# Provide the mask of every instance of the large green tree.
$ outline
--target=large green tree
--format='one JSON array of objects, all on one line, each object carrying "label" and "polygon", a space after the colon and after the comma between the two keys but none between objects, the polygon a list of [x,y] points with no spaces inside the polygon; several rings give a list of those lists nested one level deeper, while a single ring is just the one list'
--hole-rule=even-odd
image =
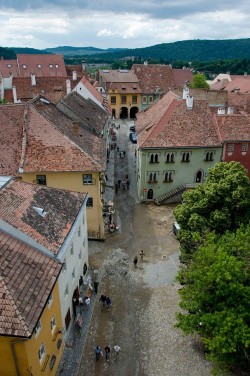
[{"label": "large green tree", "polygon": [[234,231],[242,224],[248,224],[250,217],[250,182],[245,168],[238,162],[222,162],[216,164],[213,168],[209,169],[209,173],[205,183],[199,185],[193,190],[187,191],[183,196],[183,203],[177,206],[174,213],[181,229],[178,236],[180,242],[181,254],[181,261],[187,263],[191,261],[193,256],[197,249],[204,241],[208,233],[213,231],[217,234],[224,234],[227,230]]},{"label": "large green tree", "polygon": [[201,88],[210,89],[210,87],[206,80],[206,78],[203,74],[199,73],[195,75],[194,75],[192,83],[188,86],[191,88]]},{"label": "large green tree", "polygon": [[184,311],[177,314],[178,321],[177,326],[183,330],[185,334],[194,333],[199,334],[207,350],[207,357],[214,362],[216,371],[236,366],[243,366],[249,370],[250,366],[250,226],[243,226],[234,233],[227,232],[222,236],[210,233],[204,245],[200,246],[190,264],[179,272],[179,280],[186,284],[179,291],[181,298],[180,306]]}]

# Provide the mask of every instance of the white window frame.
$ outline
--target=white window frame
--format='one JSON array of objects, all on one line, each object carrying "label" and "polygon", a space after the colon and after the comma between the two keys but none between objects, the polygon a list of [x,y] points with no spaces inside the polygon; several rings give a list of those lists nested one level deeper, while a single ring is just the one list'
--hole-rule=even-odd
[{"label": "white window frame", "polygon": [[41,321],[39,320],[34,330],[35,337],[37,338],[40,332],[41,332],[42,326]]},{"label": "white window frame", "polygon": [[92,174],[83,174],[83,185],[92,185],[93,183],[93,179]]},{"label": "white window frame", "polygon": [[55,331],[56,327],[56,322],[55,315],[53,315],[50,323],[52,335]]},{"label": "white window frame", "polygon": [[48,307],[50,308],[53,302],[53,293],[51,293],[48,299]]},{"label": "white window frame", "polygon": [[38,355],[40,363],[41,364],[45,356],[46,352],[46,351],[44,343],[42,343],[38,351]]}]

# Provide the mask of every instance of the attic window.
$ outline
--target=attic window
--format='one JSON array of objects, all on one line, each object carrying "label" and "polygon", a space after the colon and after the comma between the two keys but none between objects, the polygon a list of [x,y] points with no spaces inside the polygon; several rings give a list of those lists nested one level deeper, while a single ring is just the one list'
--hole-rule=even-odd
[{"label": "attic window", "polygon": [[23,68],[26,69],[27,67],[27,65],[25,64],[23,64]]},{"label": "attic window", "polygon": [[50,68],[53,68],[53,66],[54,65],[50,64]]},{"label": "attic window", "polygon": [[37,67],[40,68],[41,68],[41,64],[38,64]]},{"label": "attic window", "polygon": [[59,68],[59,65],[57,64],[55,64],[55,68]]},{"label": "attic window", "polygon": [[42,208],[37,207],[33,206],[32,208],[42,217],[44,218],[47,214],[47,212]]},{"label": "attic window", "polygon": [[8,69],[9,68],[13,66],[10,64],[7,65]]},{"label": "attic window", "polygon": [[122,90],[126,90],[126,88],[124,87],[122,87]]},{"label": "attic window", "polygon": [[137,87],[133,87],[133,90],[137,90]]}]

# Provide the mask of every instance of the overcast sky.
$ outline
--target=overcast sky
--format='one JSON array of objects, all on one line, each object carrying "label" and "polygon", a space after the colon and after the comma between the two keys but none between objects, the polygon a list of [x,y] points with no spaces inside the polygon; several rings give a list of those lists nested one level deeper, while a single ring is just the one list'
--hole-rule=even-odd
[{"label": "overcast sky", "polygon": [[250,0],[244,0],[161,0],[32,0],[0,0],[0,22],[1,26],[0,41],[0,46],[7,47],[30,47],[40,49],[61,46],[91,46],[101,48],[131,48],[152,46],[156,44],[193,39],[234,39],[250,37]]}]

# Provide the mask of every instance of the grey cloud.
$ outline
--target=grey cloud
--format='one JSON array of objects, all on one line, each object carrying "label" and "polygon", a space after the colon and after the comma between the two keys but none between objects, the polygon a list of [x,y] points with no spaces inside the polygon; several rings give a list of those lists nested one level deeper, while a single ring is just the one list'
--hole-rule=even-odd
[{"label": "grey cloud", "polygon": [[216,1],[192,0],[146,0],[142,2],[134,0],[128,0],[124,2],[117,0],[44,0],[26,0],[21,1],[11,0],[7,1],[0,5],[0,9],[11,9],[19,11],[32,10],[37,10],[39,9],[47,11],[50,9],[57,8],[68,13],[71,11],[81,11],[85,10],[113,12],[114,14],[118,14],[122,13],[126,14],[145,14],[152,18],[169,19],[179,19],[186,16],[202,13],[213,12],[225,10],[241,10],[245,13],[250,11],[249,6],[245,0],[232,1],[224,0]]}]

